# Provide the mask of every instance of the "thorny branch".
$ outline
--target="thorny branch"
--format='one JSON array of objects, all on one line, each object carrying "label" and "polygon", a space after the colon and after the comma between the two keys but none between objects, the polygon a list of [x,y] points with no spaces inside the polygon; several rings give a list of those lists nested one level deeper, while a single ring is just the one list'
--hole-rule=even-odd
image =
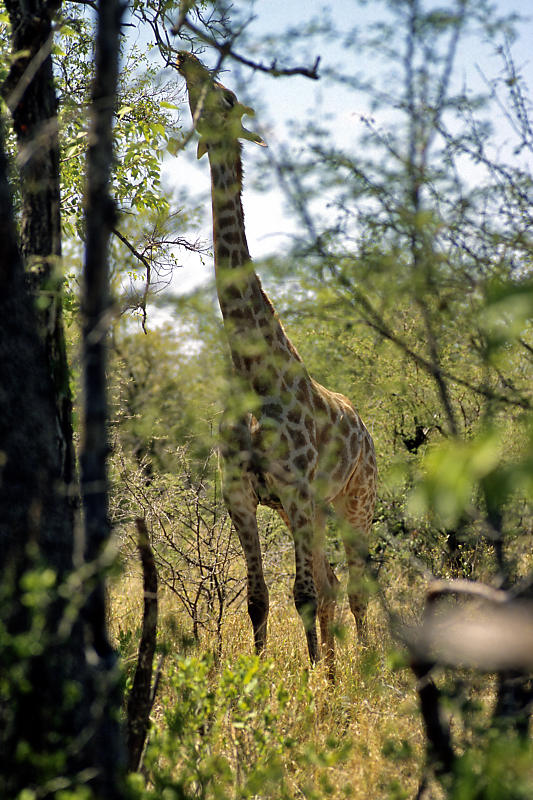
[{"label": "thorny branch", "polygon": [[168,26],[171,20],[165,19],[166,15],[165,11],[160,8],[156,9],[154,14],[147,14],[141,4],[135,13],[138,14],[143,22],[148,24],[152,30],[154,37],[156,43],[167,67],[175,67],[175,51],[171,44],[168,32]]},{"label": "thorny branch", "polygon": [[[192,241],[180,236],[173,237],[165,236],[156,222],[151,232],[146,234],[142,248],[136,245],[116,227],[112,227],[112,232],[144,267],[146,274],[144,285],[141,296],[135,295],[131,303],[128,303],[127,309],[135,308],[142,310],[142,327],[146,334],[147,305],[150,292],[159,291],[170,283],[172,276],[172,270],[175,265],[172,255],[167,256],[166,261],[160,251],[163,247],[179,248],[199,254],[208,254],[210,247],[199,239]],[[167,217],[165,223],[180,214],[178,212]],[[153,277],[154,273],[158,280],[154,282]]]},{"label": "thorny branch", "polygon": [[160,496],[152,491],[144,469],[131,471],[121,454],[121,479],[130,496],[134,515],[142,514],[152,531],[152,545],[161,583],[173,592],[192,621],[193,639],[199,639],[201,629],[212,629],[216,636],[218,652],[222,645],[222,620],[228,609],[240,603],[245,592],[245,582],[234,566],[242,560],[241,552],[235,545],[235,539],[231,534],[231,524],[227,512],[218,502],[213,506],[211,498],[203,498],[211,479],[208,473],[212,466],[213,453],[210,453],[199,476],[190,475],[186,466],[182,473],[182,480],[175,488],[175,495]]},{"label": "thorny branch", "polygon": [[483,397],[528,410],[532,406],[528,398],[521,396],[513,398],[482,385],[476,385],[439,366],[436,374],[436,364],[411,348],[405,340],[393,331],[365,295],[342,274],[323,242],[315,226],[304,199],[304,193],[298,177],[294,171],[290,170],[290,182],[287,178],[285,166],[274,160],[272,154],[270,154],[280,184],[287,196],[294,205],[313,244],[314,248],[338,283],[343,297],[357,306],[363,322],[369,327],[394,344],[427,373],[434,377],[438,375]]},{"label": "thorny branch", "polygon": [[120,233],[116,227],[112,227],[112,233],[117,236],[136,258],[142,263],[146,270],[146,279],[142,297],[139,306],[142,311],[142,327],[145,334],[147,333],[146,328],[147,312],[146,307],[149,290],[151,283],[151,276],[152,266],[151,261],[144,256],[124,235]]},{"label": "thorny branch", "polygon": [[191,22],[187,15],[187,9],[181,12],[177,22],[171,32],[177,36],[184,27],[205,43],[209,45],[219,52],[222,58],[229,56],[236,61],[254,70],[266,73],[276,77],[282,77],[300,75],[317,81],[320,77],[318,71],[320,60],[320,55],[316,58],[312,67],[304,67],[280,68],[275,60],[269,65],[264,64],[247,58],[236,52],[233,48],[233,43],[238,36],[234,35],[231,41],[220,42],[211,35],[206,33]]}]

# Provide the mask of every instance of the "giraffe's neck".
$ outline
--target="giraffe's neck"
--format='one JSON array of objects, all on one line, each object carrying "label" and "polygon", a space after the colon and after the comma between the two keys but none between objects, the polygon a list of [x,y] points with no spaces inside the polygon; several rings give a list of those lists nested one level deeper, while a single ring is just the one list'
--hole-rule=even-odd
[{"label": "giraffe's neck", "polygon": [[213,230],[217,291],[233,361],[237,372],[248,381],[260,397],[279,393],[281,380],[288,381],[287,373],[291,373],[291,383],[307,376],[302,360],[286,334],[270,301],[263,289],[251,261],[245,233],[244,216],[241,199],[242,183],[242,168],[239,144],[231,154],[225,151],[223,159],[217,151],[209,153],[212,184]]}]

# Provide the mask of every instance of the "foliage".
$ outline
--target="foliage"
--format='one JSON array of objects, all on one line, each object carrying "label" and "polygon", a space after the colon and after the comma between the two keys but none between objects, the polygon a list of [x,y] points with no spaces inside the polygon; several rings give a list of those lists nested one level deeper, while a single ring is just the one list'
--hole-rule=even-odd
[{"label": "foliage", "polygon": [[[262,40],[248,31],[249,3],[228,10],[219,3],[184,4],[180,40],[207,49],[210,62],[243,69],[244,61],[223,61],[227,54],[254,56],[256,71],[272,63],[278,73],[326,37],[337,42],[342,61],[323,66],[322,92],[338,92],[347,108],[366,106],[346,135],[334,136],[320,112],[293,125],[290,145],[275,147],[269,169],[276,174],[299,224],[299,238],[290,254],[258,265],[272,299],[314,378],[354,399],[375,440],[382,481],[371,546],[384,609],[405,623],[421,616],[427,577],[462,577],[512,585],[530,573],[531,494],[533,487],[531,392],[533,294],[531,272],[531,102],[512,53],[513,18],[496,19],[488,3],[392,1],[373,5],[370,25],[337,29],[327,14]],[[113,330],[111,368],[113,516],[126,573],[130,570],[133,520],[140,515],[147,520],[162,582],[174,600],[160,626],[162,651],[187,650],[189,630],[197,644],[192,655],[173,656],[154,717],[144,776],[131,776],[131,797],[341,797],[347,784],[362,796],[405,797],[425,768],[412,684],[386,666],[391,654],[385,616],[374,599],[373,631],[381,649],[347,653],[339,688],[325,690],[316,671],[307,679],[289,636],[291,617],[284,610],[281,625],[286,650],[278,652],[285,673],[275,675],[275,663],[238,655],[250,642],[231,628],[245,614],[242,560],[220,497],[214,450],[227,370],[224,341],[209,289],[184,298],[165,295],[173,325],[141,334],[124,312],[135,312],[147,329],[158,293],[175,279],[180,248],[208,254],[208,245],[191,236],[200,214],[187,193],[174,199],[163,181],[168,157],[181,156],[181,95],[172,70],[175,42],[168,33],[176,15],[175,3],[133,2],[130,17],[141,32],[137,43],[125,36],[114,135],[113,197],[117,212],[110,258],[117,322]],[[94,64],[94,21],[82,3],[65,3],[57,20],[53,56],[60,115],[63,251],[69,284],[63,300],[71,334],[73,383],[78,371],[74,330],[78,320],[77,283],[84,230],[82,211],[89,114],[89,86]],[[531,796],[530,747],[518,737],[501,737],[491,711],[499,687],[490,677],[483,689],[473,674],[449,672],[435,679],[453,715],[458,755],[453,774],[440,778],[440,790],[457,799]],[[23,698],[35,661],[49,644],[41,632],[57,586],[53,571],[29,571],[19,586],[28,629],[14,638],[2,626],[3,700]],[[285,609],[292,570],[287,536],[279,522],[266,514],[261,520],[267,576]],[[498,57],[499,71],[472,86],[455,77],[458,56],[483,39]],[[44,746],[40,761],[20,743],[19,764],[37,764],[43,785],[61,773],[61,747]],[[135,654],[136,626],[114,627],[125,662]],[[344,569],[336,520],[327,521],[332,559],[340,575]],[[6,17],[2,15],[0,77],[8,73]],[[53,790],[60,800],[85,797],[82,786]],[[507,124],[503,143],[492,124],[495,107]],[[20,207],[19,186],[12,166],[15,207]],[[111,618],[121,601],[113,594]],[[387,714],[400,694],[396,716]]]},{"label": "foliage", "polygon": [[[335,770],[344,771],[354,752],[349,736],[330,733],[319,743],[315,732],[328,721],[321,718],[317,700],[325,689],[326,683],[311,684],[305,672],[298,676],[289,670],[281,680],[272,662],[241,655],[216,671],[211,660],[204,656],[181,657],[173,662],[164,692],[162,724],[153,731],[145,763],[147,784],[137,775],[131,782],[143,797],[219,797],[223,798],[272,797],[292,798],[303,792],[307,797],[344,796],[350,792],[337,789],[332,780]],[[410,744],[401,744],[391,732],[383,748],[393,753],[390,768],[412,758]],[[333,715],[330,719],[330,731],[341,729]]]},{"label": "foliage", "polygon": [[[91,724],[97,725],[99,704],[108,702],[109,686],[103,678],[91,685],[71,655],[72,641],[79,641],[83,635],[79,625],[80,611],[92,589],[99,567],[83,568],[60,579],[32,549],[33,566],[18,578],[7,575],[1,590],[0,647],[2,658],[0,673],[0,711],[6,744],[16,738],[15,752],[2,751],[1,786],[6,797],[17,791],[17,800],[33,800],[39,797],[53,797],[59,800],[88,800],[94,796],[87,783],[91,775],[82,769],[72,771],[72,762],[77,760],[83,741],[83,731],[72,726],[72,720],[80,720],[79,703],[93,701]],[[21,717],[31,719],[31,729],[47,731],[36,743],[31,733],[25,738],[20,722]],[[46,672],[50,668],[54,673],[54,686],[47,685]]]},{"label": "foliage", "polygon": [[[273,697],[267,676],[272,667],[256,658],[241,657],[232,668],[226,667],[214,687],[209,677],[212,666],[207,659],[185,659],[179,662],[170,677],[171,688],[179,702],[174,702],[165,709],[165,733],[162,741],[154,740],[153,751],[173,765],[177,777],[159,771],[160,767],[148,754],[147,765],[156,793],[171,789],[170,797],[254,797],[259,789],[264,796],[286,796],[282,783],[283,764],[292,746],[290,739],[280,736],[276,724],[289,698],[280,688]],[[229,758],[220,754],[220,745],[225,739],[231,741],[232,754]],[[309,693],[302,689],[309,703]]]},{"label": "foliage", "polygon": [[485,748],[472,747],[462,756],[457,766],[457,777],[450,795],[453,800],[464,798],[471,800],[491,800],[502,797],[512,800],[525,800],[530,794],[532,786],[531,763],[531,745],[513,736],[502,737],[493,731]]}]

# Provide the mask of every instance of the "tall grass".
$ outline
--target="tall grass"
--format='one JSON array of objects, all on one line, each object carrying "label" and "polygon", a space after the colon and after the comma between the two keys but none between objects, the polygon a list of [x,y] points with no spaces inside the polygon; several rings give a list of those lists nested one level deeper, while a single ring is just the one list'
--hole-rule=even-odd
[{"label": "tall grass", "polygon": [[[424,743],[414,683],[408,670],[394,669],[394,646],[377,602],[369,610],[369,642],[364,648],[357,645],[353,623],[345,603],[338,609],[341,634],[338,643],[336,684],[330,685],[322,665],[309,668],[302,626],[287,588],[272,596],[267,657],[259,662],[253,655],[251,627],[244,604],[224,619],[222,655],[218,657],[216,643],[206,635],[193,645],[188,635],[189,623],[170,592],[160,592],[160,649],[167,653],[159,692],[153,712],[151,736],[154,752],[148,773],[155,786],[154,770],[166,771],[165,797],[210,797],[365,798],[414,798],[424,761]],[[110,628],[122,653],[126,672],[134,662],[142,603],[141,579],[132,575],[116,580],[110,594]],[[186,780],[179,790],[170,787],[170,774],[175,781]],[[176,729],[169,739],[167,728]]]}]

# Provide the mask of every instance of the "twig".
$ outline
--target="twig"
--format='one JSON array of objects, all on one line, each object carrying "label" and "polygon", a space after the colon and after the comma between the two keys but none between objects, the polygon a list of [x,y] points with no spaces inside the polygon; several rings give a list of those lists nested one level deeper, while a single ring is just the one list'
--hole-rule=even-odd
[{"label": "twig", "polygon": [[184,27],[194,34],[205,43],[211,46],[219,52],[223,58],[229,56],[238,62],[250,68],[255,71],[260,71],[271,75],[275,77],[282,77],[300,75],[315,80],[319,79],[318,71],[320,60],[320,55],[316,58],[312,68],[304,67],[278,68],[275,59],[270,66],[252,60],[245,57],[234,51],[230,42],[220,43],[212,36],[205,33],[188,19],[187,12],[182,12],[176,24],[172,29],[172,35],[178,35],[182,27]]},{"label": "twig", "polygon": [[151,280],[151,269],[152,269],[150,261],[137,250],[134,246],[116,227],[112,227],[112,231],[125,245],[136,258],[138,258],[145,267],[146,271],[146,280],[141,301],[139,305],[142,311],[142,327],[145,334],[147,334],[146,326],[147,314],[146,306]]}]

